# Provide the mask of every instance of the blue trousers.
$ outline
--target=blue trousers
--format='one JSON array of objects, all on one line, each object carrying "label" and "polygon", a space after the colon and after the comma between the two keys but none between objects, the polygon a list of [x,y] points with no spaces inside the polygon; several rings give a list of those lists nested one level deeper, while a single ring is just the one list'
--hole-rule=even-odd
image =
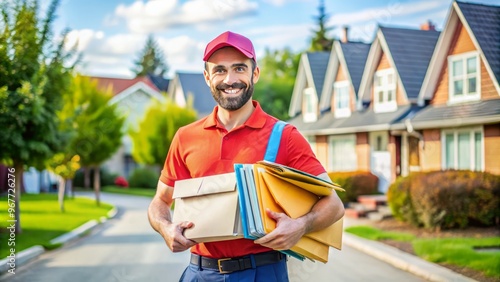
[{"label": "blue trousers", "polygon": [[242,271],[238,271],[227,274],[220,274],[219,271],[212,269],[203,269],[199,266],[191,264],[186,268],[179,281],[182,282],[252,282],[288,282],[287,262],[285,258],[277,263],[264,265]]}]

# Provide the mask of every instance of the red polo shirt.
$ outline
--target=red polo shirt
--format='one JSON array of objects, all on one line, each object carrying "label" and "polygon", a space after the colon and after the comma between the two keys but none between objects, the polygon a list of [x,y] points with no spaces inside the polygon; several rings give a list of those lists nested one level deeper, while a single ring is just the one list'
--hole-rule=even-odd
[{"label": "red polo shirt", "polygon": [[[228,132],[217,118],[218,107],[215,107],[211,115],[179,129],[174,137],[161,174],[160,180],[167,185],[173,187],[176,180],[207,176],[217,174],[233,172],[235,163],[253,163],[263,160],[269,137],[274,125],[278,120],[264,112],[257,101],[253,101],[255,110],[244,124]],[[288,124],[283,132],[277,157],[275,162],[307,172],[314,175],[318,175],[326,171],[316,158],[307,142],[294,126]],[[201,243],[194,246],[190,251],[200,255],[215,258],[221,258],[236,257],[268,251],[270,250],[247,239],[237,239],[219,242]]]}]

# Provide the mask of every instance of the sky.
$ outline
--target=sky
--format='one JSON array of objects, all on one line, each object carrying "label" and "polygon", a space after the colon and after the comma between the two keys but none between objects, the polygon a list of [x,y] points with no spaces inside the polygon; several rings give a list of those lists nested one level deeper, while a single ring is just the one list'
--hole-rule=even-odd
[{"label": "sky", "polygon": [[[254,45],[258,58],[264,54],[266,48],[272,50],[288,48],[296,52],[301,52],[308,48],[310,40],[317,25],[316,21],[320,0],[84,0],[62,0],[56,12],[57,17],[53,26],[55,35],[59,35],[63,29],[69,29],[66,46],[74,46],[78,41],[77,50],[82,56],[82,61],[78,68],[79,72],[85,75],[125,78],[133,78],[134,61],[139,60],[148,35],[152,35],[163,52],[169,69],[167,77],[171,79],[176,72],[202,72],[203,66],[202,56],[207,43],[218,35],[228,30],[239,33],[251,39]],[[438,30],[442,30],[453,0],[324,0],[326,14],[328,15],[327,26],[333,28],[328,35],[340,38],[344,26],[348,27],[349,40],[369,43],[373,40],[378,25],[419,29],[420,25],[429,21],[433,22]],[[466,0],[468,2],[499,5],[497,0]],[[41,0],[41,15],[52,0]]]}]

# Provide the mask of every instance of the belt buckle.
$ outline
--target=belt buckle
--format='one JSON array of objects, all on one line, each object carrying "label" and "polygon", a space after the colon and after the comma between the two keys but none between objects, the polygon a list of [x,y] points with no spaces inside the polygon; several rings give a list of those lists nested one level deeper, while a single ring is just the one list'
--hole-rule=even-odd
[{"label": "belt buckle", "polygon": [[231,260],[231,258],[221,258],[223,259],[218,259],[218,269],[221,274],[225,274],[232,273],[232,271],[223,271],[222,268],[221,262]]}]

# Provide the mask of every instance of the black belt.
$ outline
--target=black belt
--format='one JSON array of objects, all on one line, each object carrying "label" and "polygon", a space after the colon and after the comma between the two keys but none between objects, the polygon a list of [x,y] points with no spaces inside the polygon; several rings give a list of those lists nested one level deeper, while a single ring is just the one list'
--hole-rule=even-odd
[{"label": "black belt", "polygon": [[[264,265],[278,262],[287,257],[280,252],[276,251],[272,251],[238,258],[227,258],[217,259],[200,256],[195,254],[191,254],[191,264],[197,265],[206,268],[218,270],[221,274],[234,272],[252,268]],[[253,258],[256,264],[252,266],[252,256]]]}]

